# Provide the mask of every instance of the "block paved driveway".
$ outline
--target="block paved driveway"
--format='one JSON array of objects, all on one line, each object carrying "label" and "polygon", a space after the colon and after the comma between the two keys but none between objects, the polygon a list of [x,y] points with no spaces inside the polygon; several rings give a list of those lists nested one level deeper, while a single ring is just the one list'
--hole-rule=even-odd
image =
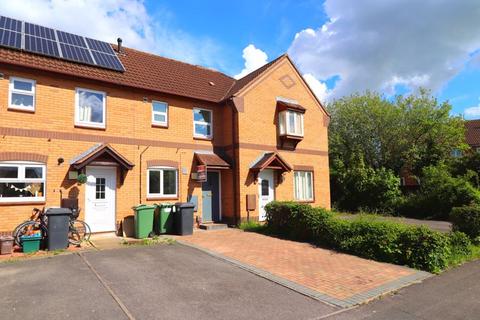
[{"label": "block paved driveway", "polygon": [[385,263],[381,263],[316,247],[309,244],[285,240],[250,232],[246,232],[236,229],[196,232],[191,236],[178,238],[179,240],[224,258],[264,276],[275,280],[310,296],[337,306],[346,307],[367,301],[377,296],[423,279],[428,278],[430,274],[403,267]]},{"label": "block paved driveway", "polygon": [[227,263],[196,249],[176,244],[145,247],[135,247],[64,255],[12,263],[0,263],[0,319],[16,320],[35,319],[63,320],[68,319],[167,319],[280,319],[312,320],[335,312],[339,309],[310,298]]}]

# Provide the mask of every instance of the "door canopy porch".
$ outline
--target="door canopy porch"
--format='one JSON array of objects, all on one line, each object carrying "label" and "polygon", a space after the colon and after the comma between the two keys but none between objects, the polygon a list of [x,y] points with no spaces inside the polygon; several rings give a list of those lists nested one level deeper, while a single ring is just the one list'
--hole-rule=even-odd
[{"label": "door canopy porch", "polygon": [[218,155],[214,153],[203,153],[195,152],[194,158],[196,161],[197,165],[205,166],[208,169],[230,169],[230,164],[228,163],[224,160]]},{"label": "door canopy porch", "polygon": [[286,172],[291,172],[292,168],[278,153],[274,152],[268,152],[270,153],[265,153],[251,166],[250,170],[253,172],[255,181],[256,181],[260,172],[266,169],[271,169],[277,172],[280,176]]},{"label": "door canopy porch", "polygon": [[98,166],[119,167],[120,169],[122,181],[127,171],[131,170],[135,165],[124,157],[117,151],[108,144],[104,143],[102,144],[97,144],[92,147],[84,152],[73,158],[70,162],[71,167],[79,171],[84,171],[86,166]]}]

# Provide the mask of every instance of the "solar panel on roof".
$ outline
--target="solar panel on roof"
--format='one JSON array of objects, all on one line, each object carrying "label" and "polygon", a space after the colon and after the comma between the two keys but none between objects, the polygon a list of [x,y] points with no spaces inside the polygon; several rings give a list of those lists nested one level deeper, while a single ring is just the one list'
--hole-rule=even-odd
[{"label": "solar panel on roof", "polygon": [[48,28],[41,26],[25,22],[25,29],[24,31],[26,35],[30,35],[34,36],[51,40],[56,40],[55,35],[55,30],[50,28]]},{"label": "solar panel on roof", "polygon": [[0,45],[2,46],[13,47],[11,48],[21,49],[21,33],[16,32],[8,30],[0,29]]},{"label": "solar panel on roof", "polygon": [[2,16],[0,16],[0,28],[1,28],[14,31],[21,32],[22,24],[22,22],[18,20],[17,20]]},{"label": "solar panel on roof", "polygon": [[89,64],[94,64],[94,62],[92,58],[88,49],[70,45],[62,43],[60,43],[61,51],[62,49],[63,58],[74,61],[81,62]]},{"label": "solar panel on roof", "polygon": [[91,51],[98,66],[99,65],[108,68],[119,70],[123,69],[123,67],[120,62],[116,56],[103,53],[96,51]]},{"label": "solar panel on roof", "polygon": [[87,48],[86,44],[83,37],[81,36],[57,30],[58,39],[60,43],[64,43],[81,47]]},{"label": "solar panel on roof", "polygon": [[114,55],[115,55],[115,53],[113,49],[109,44],[98,40],[87,38],[85,38],[90,49],[93,50],[109,54]]},{"label": "solar panel on roof", "polygon": [[36,37],[28,35],[25,35],[25,50],[31,52],[38,53],[59,58],[60,57],[57,44],[56,42],[43,38]]},{"label": "solar panel on roof", "polygon": [[91,65],[118,71],[126,71],[110,44],[98,40],[92,39],[42,26],[9,18],[0,15],[0,46],[25,50],[25,51]]}]

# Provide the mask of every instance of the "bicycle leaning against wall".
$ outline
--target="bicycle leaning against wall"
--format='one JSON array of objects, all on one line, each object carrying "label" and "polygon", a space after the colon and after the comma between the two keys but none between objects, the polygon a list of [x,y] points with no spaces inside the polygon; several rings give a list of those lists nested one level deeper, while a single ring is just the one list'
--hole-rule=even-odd
[{"label": "bicycle leaning against wall", "polygon": [[[21,246],[21,237],[25,235],[30,235],[36,233],[40,233],[44,241],[48,236],[48,219],[45,213],[45,208],[42,209],[34,208],[30,219],[22,223],[16,227],[13,233],[14,240],[16,245]],[[73,209],[71,218],[70,216],[69,227],[68,240],[70,244],[78,246],[85,241],[89,241],[91,233],[90,228],[84,221],[77,219],[79,215],[79,209]]]}]

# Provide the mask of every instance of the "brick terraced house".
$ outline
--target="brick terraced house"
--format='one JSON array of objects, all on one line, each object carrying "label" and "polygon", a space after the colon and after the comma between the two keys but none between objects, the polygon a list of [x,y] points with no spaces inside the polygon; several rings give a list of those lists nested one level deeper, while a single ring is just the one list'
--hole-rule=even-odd
[{"label": "brick terraced house", "polygon": [[[247,219],[265,220],[264,206],[271,200],[293,200],[330,208],[327,129],[330,117],[287,55],[283,55],[241,79],[236,80],[220,72],[124,47],[103,42],[7,18],[0,17],[0,232],[10,231],[29,216],[34,207],[59,207],[64,199],[76,199],[81,210],[81,216],[95,232],[114,231],[125,216],[132,215],[133,205],[185,201],[196,202],[196,219],[205,222],[221,222],[235,224]],[[85,175],[87,183],[79,183],[79,178]]]}]

